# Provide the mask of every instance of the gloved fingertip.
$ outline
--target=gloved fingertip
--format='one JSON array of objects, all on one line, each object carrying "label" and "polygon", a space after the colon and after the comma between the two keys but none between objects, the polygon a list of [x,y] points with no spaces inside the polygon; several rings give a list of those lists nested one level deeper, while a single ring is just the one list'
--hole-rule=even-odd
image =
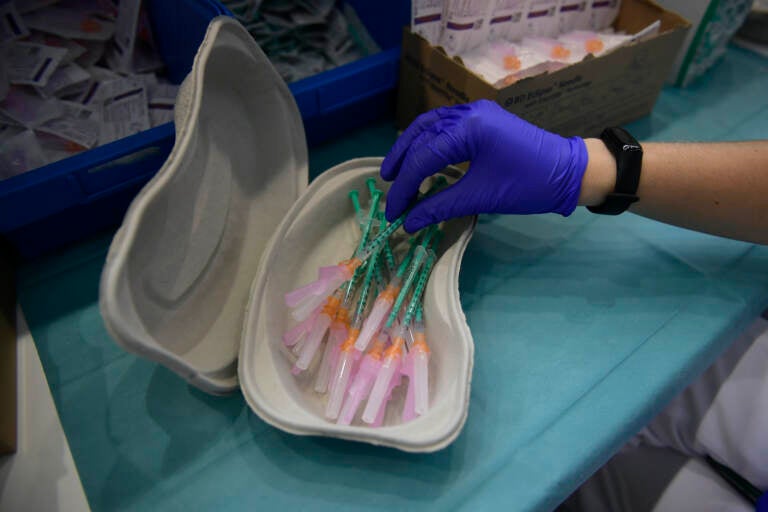
[{"label": "gloved fingertip", "polygon": [[380,168],[380,175],[383,180],[388,181],[392,181],[396,176],[395,167],[396,159],[391,152],[384,159]]},{"label": "gloved fingertip", "polygon": [[429,220],[417,215],[412,213],[407,216],[403,226],[406,232],[411,234],[416,232],[422,229],[430,224]]},{"label": "gloved fingertip", "polygon": [[405,209],[397,208],[397,202],[395,199],[388,196],[385,208],[385,217],[388,222],[392,222],[400,216]]}]

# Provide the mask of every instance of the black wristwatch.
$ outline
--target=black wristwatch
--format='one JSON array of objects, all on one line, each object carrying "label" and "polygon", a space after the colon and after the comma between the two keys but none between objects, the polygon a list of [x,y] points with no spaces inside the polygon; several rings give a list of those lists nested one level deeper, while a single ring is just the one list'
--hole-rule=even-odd
[{"label": "black wristwatch", "polygon": [[601,205],[587,207],[593,213],[612,215],[617,215],[627,210],[631,204],[640,199],[636,194],[640,179],[643,151],[641,145],[625,130],[619,127],[610,127],[602,131],[600,138],[613,155],[616,161],[617,173],[616,184],[613,192],[607,195],[605,200]]}]

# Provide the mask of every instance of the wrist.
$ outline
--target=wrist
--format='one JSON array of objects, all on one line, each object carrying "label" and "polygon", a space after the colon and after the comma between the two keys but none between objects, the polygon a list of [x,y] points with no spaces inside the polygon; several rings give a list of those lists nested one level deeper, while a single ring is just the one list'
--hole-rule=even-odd
[{"label": "wrist", "polygon": [[605,200],[607,195],[613,191],[616,185],[616,162],[610,151],[600,139],[596,138],[584,139],[588,157],[588,163],[582,179],[578,205],[585,206],[594,206],[602,204]]}]

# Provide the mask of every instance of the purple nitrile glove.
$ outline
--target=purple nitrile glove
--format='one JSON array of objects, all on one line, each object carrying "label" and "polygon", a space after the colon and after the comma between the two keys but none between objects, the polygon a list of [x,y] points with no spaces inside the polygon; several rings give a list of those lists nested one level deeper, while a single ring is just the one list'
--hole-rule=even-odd
[{"label": "purple nitrile glove", "polygon": [[758,499],[756,506],[756,512],[768,512],[768,492],[764,492]]},{"label": "purple nitrile glove", "polygon": [[495,102],[480,100],[469,104],[438,108],[419,116],[398,139],[382,164],[381,175],[384,180],[394,181],[387,196],[386,217],[390,222],[403,213],[416,197],[421,181],[448,165],[470,161],[470,168],[461,179],[451,186],[417,203],[407,217],[404,226],[407,231],[414,232],[428,225],[455,217],[485,213],[528,214],[554,212],[569,216],[577,205],[583,176],[588,162],[588,153],[583,139],[579,137],[565,138],[542,129],[506,111]]}]

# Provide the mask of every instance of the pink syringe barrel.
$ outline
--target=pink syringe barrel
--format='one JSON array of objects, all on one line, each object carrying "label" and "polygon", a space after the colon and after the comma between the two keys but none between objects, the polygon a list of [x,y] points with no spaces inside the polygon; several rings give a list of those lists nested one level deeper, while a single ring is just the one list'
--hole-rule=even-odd
[{"label": "pink syringe barrel", "polygon": [[372,309],[364,323],[359,336],[355,344],[355,348],[361,352],[365,351],[369,343],[380,329],[383,323],[389,314],[399,291],[399,286],[396,284],[390,284],[377,298]]},{"label": "pink syringe barrel", "polygon": [[295,326],[284,333],[283,337],[283,341],[286,346],[295,346],[301,338],[308,332],[310,331],[315,320],[319,314],[322,306],[319,306],[304,320],[300,322]]},{"label": "pink syringe barrel", "polygon": [[355,270],[362,262],[358,259],[350,259],[333,266],[321,267],[318,272],[319,276],[316,281],[300,288],[287,293],[285,297],[286,304],[290,307],[294,308],[291,314],[296,320],[301,321],[308,317],[314,309],[345,282],[351,278]]},{"label": "pink syringe barrel", "polygon": [[422,351],[414,352],[413,361],[414,395],[414,412],[418,415],[423,415],[429,410],[429,391],[428,386],[429,372],[428,368],[429,360],[429,353]]},{"label": "pink syringe barrel", "polygon": [[383,423],[384,418],[386,413],[386,409],[389,401],[395,388],[400,385],[402,379],[402,375],[399,371],[392,380],[388,389],[385,399],[381,405],[374,421],[370,425],[373,427],[380,427]]},{"label": "pink syringe barrel", "polygon": [[334,296],[330,296],[327,300],[313,325],[304,342],[298,359],[294,365],[292,371],[295,375],[307,369],[311,363],[331,323],[333,317],[335,317],[340,301]]},{"label": "pink syringe barrel", "polygon": [[298,358],[294,365],[292,372],[297,374],[308,369],[321,343],[331,321],[328,315],[321,313],[303,344]]},{"label": "pink syringe barrel", "polygon": [[411,421],[417,417],[414,405],[415,400],[414,395],[415,396],[413,374],[413,362],[411,356],[411,352],[409,352],[404,359],[401,368],[401,374],[408,377],[408,386],[406,394],[406,397],[402,413],[402,418],[403,422]]},{"label": "pink syringe barrel", "polygon": [[322,294],[325,289],[325,281],[327,280],[321,278],[301,287],[288,292],[285,294],[284,299],[286,306],[293,308],[297,307],[304,301],[313,296],[322,296]]},{"label": "pink syringe barrel", "polygon": [[322,302],[346,280],[342,274],[338,274],[330,278],[324,280],[322,288],[319,294],[309,294],[295,307],[291,313],[295,320],[300,321],[308,317],[315,308],[322,304]]},{"label": "pink syringe barrel", "polygon": [[404,344],[404,339],[400,336],[396,336],[392,345],[385,350],[384,358],[380,369],[375,381],[362,416],[362,420],[366,423],[370,424],[374,422],[381,406],[383,405],[392,384],[393,379],[397,376],[402,357],[402,347]]},{"label": "pink syringe barrel", "polygon": [[317,374],[314,389],[317,393],[324,393],[328,390],[328,386],[333,368],[338,358],[341,345],[347,336],[348,330],[344,322],[339,320],[337,316],[337,319],[333,321],[329,330],[329,336]]},{"label": "pink syringe barrel", "polygon": [[430,352],[427,344],[425,332],[422,327],[414,330],[414,341],[408,356],[411,360],[414,392],[414,412],[418,415],[423,415],[429,410],[429,360]]},{"label": "pink syringe barrel", "polygon": [[350,387],[346,395],[341,413],[338,418],[337,423],[341,425],[348,425],[352,422],[361,402],[368,396],[372,387],[381,365],[380,354],[378,356],[367,354],[362,358],[360,366]]},{"label": "pink syringe barrel", "polygon": [[330,380],[330,395],[326,407],[325,414],[326,418],[333,420],[338,418],[357,356],[354,349],[354,342],[360,330],[352,326],[349,331],[347,339],[343,342],[338,356],[338,360],[334,366],[333,374]]}]

